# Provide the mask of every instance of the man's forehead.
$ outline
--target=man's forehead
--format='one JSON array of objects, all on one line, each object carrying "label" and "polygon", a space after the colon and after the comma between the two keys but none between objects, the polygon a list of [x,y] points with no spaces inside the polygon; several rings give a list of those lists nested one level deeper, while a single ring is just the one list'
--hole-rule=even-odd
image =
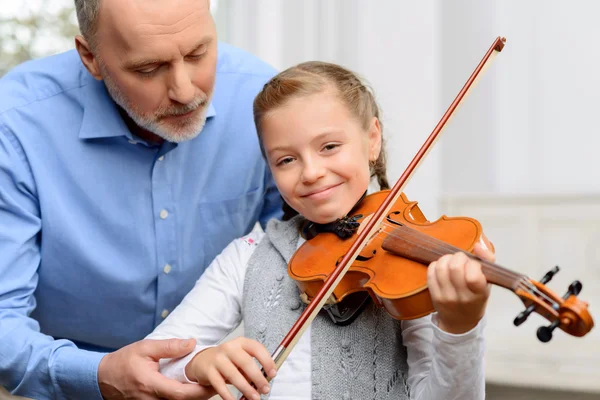
[{"label": "man's forehead", "polygon": [[102,0],[100,3],[100,11],[112,12],[118,14],[122,14],[128,11],[133,11],[137,13],[143,12],[144,10],[153,11],[163,11],[171,9],[176,9],[190,7],[202,10],[210,11],[210,0]]},{"label": "man's forehead", "polygon": [[205,0],[104,0],[99,18],[98,32],[103,33],[116,33],[125,40],[145,37],[149,38],[175,34],[192,29],[205,30],[212,26],[209,2]]}]

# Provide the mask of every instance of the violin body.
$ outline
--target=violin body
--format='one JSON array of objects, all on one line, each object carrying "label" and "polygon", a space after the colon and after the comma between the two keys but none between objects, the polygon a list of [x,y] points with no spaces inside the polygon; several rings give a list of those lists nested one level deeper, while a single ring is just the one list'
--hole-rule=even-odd
[{"label": "violin body", "polygon": [[[465,217],[451,218],[444,216],[433,222],[428,221],[415,202],[410,202],[403,192],[391,209],[386,219],[370,238],[342,280],[334,290],[328,302],[333,303],[343,300],[347,295],[360,291],[367,291],[377,305],[384,307],[391,316],[400,320],[419,318],[432,313],[434,309],[427,285],[427,269],[430,257],[429,252],[420,255],[418,243],[408,243],[403,240],[396,240],[395,232],[402,227],[409,228],[471,253],[476,243],[482,241],[491,249],[494,249],[484,236],[480,223],[474,219]],[[305,301],[310,301],[321,288],[343,256],[347,253],[358,235],[343,240],[333,233],[321,233],[303,244],[295,253],[288,266],[288,273],[297,283]],[[386,190],[368,195],[351,211],[350,216],[362,215],[357,221],[363,223],[375,212],[389,192]]]}]

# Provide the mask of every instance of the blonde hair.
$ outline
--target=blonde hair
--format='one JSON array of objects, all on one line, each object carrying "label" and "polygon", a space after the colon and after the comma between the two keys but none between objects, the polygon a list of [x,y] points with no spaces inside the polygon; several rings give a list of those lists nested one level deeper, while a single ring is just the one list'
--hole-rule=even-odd
[{"label": "blonde hair", "polygon": [[[262,123],[269,112],[283,105],[289,100],[296,97],[306,96],[322,92],[333,87],[336,91],[339,98],[364,129],[369,130],[373,117],[380,118],[380,113],[372,89],[365,84],[355,73],[339,65],[324,62],[312,61],[299,64],[280,73],[267,82],[259,94],[255,98],[253,107],[254,119],[262,151],[264,155],[261,133]],[[376,161],[370,165],[371,178],[376,177],[380,189],[389,189],[386,170],[386,155],[382,144],[381,151]]]}]

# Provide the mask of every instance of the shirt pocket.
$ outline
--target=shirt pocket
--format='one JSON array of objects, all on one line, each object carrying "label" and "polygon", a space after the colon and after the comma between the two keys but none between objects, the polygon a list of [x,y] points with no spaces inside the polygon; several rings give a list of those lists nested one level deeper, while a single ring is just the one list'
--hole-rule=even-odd
[{"label": "shirt pocket", "polygon": [[262,205],[263,189],[259,188],[248,192],[238,197],[219,201],[202,203],[200,205],[200,222],[204,234],[203,243],[205,258],[208,265],[231,241],[248,233],[254,226],[260,214]]}]

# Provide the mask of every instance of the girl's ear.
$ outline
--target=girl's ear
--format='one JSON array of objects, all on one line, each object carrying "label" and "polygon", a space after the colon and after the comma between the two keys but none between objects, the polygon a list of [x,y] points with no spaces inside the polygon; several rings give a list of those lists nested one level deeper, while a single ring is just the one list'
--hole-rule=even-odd
[{"label": "girl's ear", "polygon": [[373,117],[373,119],[368,133],[369,141],[369,161],[376,161],[379,157],[381,151],[382,143],[382,138],[381,127],[379,121],[377,117]]}]

